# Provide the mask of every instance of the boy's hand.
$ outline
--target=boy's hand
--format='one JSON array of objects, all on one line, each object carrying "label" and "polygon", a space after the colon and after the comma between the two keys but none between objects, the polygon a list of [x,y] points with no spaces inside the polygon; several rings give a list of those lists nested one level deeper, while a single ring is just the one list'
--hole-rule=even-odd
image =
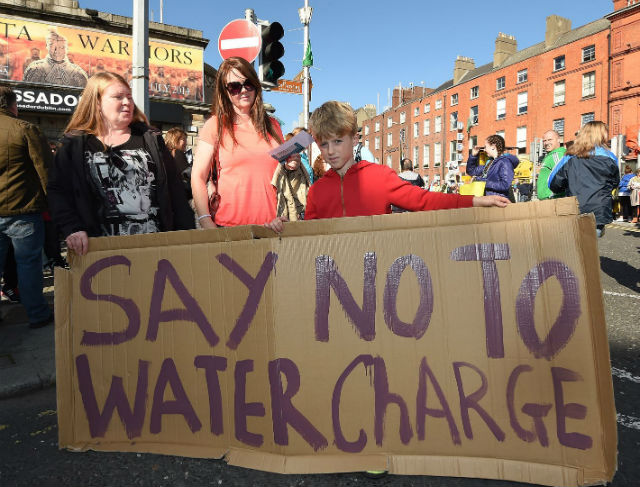
[{"label": "boy's hand", "polygon": [[283,224],[284,222],[288,222],[288,218],[287,218],[283,216],[281,217],[277,217],[273,220],[270,222],[264,224],[265,227],[270,229],[274,231],[276,233],[280,233],[282,232],[284,228]]},{"label": "boy's hand", "polygon": [[285,163],[285,168],[291,171],[297,170],[301,163],[301,158],[300,154],[293,154],[293,155],[289,157]]},{"label": "boy's hand", "polygon": [[507,198],[497,195],[491,195],[487,196],[474,196],[473,201],[473,207],[499,207],[503,208],[507,206],[510,202]]}]

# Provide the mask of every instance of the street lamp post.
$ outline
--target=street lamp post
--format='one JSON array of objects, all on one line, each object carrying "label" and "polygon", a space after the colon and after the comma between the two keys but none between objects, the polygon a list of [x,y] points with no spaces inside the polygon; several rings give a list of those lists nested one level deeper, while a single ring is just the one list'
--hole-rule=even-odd
[{"label": "street lamp post", "polygon": [[148,32],[149,18],[149,0],[134,0],[133,5],[133,48],[132,71],[132,94],[134,102],[143,113],[150,118],[149,107],[149,66],[148,62],[149,56],[149,36]]},{"label": "street lamp post", "polygon": [[[309,6],[309,1],[305,0],[305,6],[298,10],[301,22],[304,26],[304,35],[303,58],[304,60],[309,44],[309,25],[311,20],[313,8]],[[309,66],[303,63],[303,108],[304,128],[308,130],[309,114],[309,102],[310,98],[309,94]]]}]

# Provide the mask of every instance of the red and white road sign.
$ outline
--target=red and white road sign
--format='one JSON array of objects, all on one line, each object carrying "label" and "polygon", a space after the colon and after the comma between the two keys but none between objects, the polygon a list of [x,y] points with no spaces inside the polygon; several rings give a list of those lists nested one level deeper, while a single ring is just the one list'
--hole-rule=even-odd
[{"label": "red and white road sign", "polygon": [[221,57],[225,59],[232,57],[239,57],[243,58],[249,62],[253,62],[260,52],[262,40],[260,28],[248,20],[238,19],[230,22],[223,28],[220,34],[218,42],[218,47]]}]

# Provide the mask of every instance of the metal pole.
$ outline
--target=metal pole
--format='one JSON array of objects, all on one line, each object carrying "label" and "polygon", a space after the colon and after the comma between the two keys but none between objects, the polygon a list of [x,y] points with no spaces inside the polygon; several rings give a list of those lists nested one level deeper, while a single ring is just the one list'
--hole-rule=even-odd
[{"label": "metal pole", "polygon": [[163,0],[160,0],[160,23],[163,23]]},{"label": "metal pole", "polygon": [[135,104],[149,118],[149,98],[148,94],[149,90],[149,35],[148,31],[149,19],[149,5],[148,0],[133,0],[133,48],[132,71],[132,93]]},{"label": "metal pole", "polygon": [[[309,107],[310,97],[309,82],[310,78],[309,71],[309,66],[303,66],[303,114],[304,128],[308,130],[309,116]],[[309,1],[305,0],[305,7],[299,10],[299,12],[301,21],[304,26],[303,59],[305,58],[307,49],[309,44],[309,26],[311,19],[312,9],[309,5]]]}]

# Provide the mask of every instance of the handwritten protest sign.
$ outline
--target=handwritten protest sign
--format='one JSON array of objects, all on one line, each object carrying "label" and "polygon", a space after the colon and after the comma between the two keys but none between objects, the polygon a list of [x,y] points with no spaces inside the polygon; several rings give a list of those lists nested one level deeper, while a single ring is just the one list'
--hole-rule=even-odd
[{"label": "handwritten protest sign", "polygon": [[91,252],[56,274],[56,333],[60,446],[75,449],[142,451],[203,457],[225,457],[232,464],[278,472],[328,472],[381,469],[396,473],[496,478],[550,485],[587,485],[612,479],[616,463],[615,414],[593,218],[578,215],[575,200],[567,199],[491,209],[470,209],[298,223],[289,225],[281,239],[260,226],[91,240]]}]

